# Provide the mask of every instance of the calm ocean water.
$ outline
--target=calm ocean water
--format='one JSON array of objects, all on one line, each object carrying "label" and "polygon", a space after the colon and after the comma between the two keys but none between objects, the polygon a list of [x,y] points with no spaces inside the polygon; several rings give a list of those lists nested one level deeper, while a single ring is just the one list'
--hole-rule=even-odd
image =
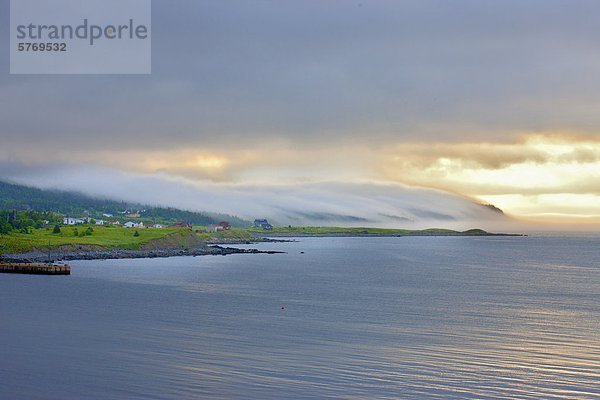
[{"label": "calm ocean water", "polygon": [[0,399],[301,399],[502,398],[587,399],[600,397],[600,236],[547,235],[526,237],[459,238],[443,237],[383,238],[308,238],[295,243],[263,244],[251,247],[286,250],[289,254],[76,262],[71,277],[47,277],[0,275]]}]

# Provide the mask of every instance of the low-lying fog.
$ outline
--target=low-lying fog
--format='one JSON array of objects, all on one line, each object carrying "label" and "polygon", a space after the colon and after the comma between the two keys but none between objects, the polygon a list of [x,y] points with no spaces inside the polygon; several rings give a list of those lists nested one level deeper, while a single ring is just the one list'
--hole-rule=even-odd
[{"label": "low-lying fog", "polygon": [[170,206],[188,210],[218,212],[237,216],[250,220],[257,218],[268,218],[277,225],[349,226],[411,228],[444,227],[458,229],[480,228],[487,229],[499,229],[512,226],[512,219],[497,211],[460,196],[435,190],[410,187],[396,184],[354,183],[315,183],[284,185],[247,185],[221,184],[169,178],[164,176],[131,174],[109,169],[69,169],[21,176],[11,180],[36,187],[76,191],[91,195],[158,206]]}]

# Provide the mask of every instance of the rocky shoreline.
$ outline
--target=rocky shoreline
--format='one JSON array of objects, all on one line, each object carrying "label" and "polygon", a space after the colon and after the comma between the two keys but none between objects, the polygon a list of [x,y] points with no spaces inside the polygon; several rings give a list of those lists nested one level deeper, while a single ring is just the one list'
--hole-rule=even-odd
[{"label": "rocky shoreline", "polygon": [[195,238],[187,243],[186,247],[175,247],[170,243],[152,242],[145,248],[138,250],[114,249],[108,249],[97,246],[81,245],[69,245],[50,250],[36,249],[26,253],[0,255],[0,261],[11,263],[53,263],[80,260],[138,259],[145,258],[164,258],[182,256],[224,255],[237,254],[271,254],[286,253],[282,251],[264,251],[256,249],[244,249],[228,247],[222,245],[265,243],[294,242],[294,238],[309,237],[392,237],[415,236],[527,236],[522,234],[491,233],[478,230],[462,232],[430,232],[422,231],[403,234],[387,234],[352,232],[313,233],[308,234],[296,233],[269,233],[269,238],[257,235],[251,239],[223,238],[200,242]]},{"label": "rocky shoreline", "polygon": [[[205,241],[206,244],[211,245],[244,244],[267,243],[285,243],[294,242],[297,240],[283,239],[277,239],[269,238],[261,236],[255,236],[251,239],[225,238],[212,239]],[[288,237],[293,237],[292,235]]]},{"label": "rocky shoreline", "polygon": [[286,253],[279,251],[263,251],[255,249],[242,249],[212,245],[186,249],[168,249],[146,250],[132,250],[116,249],[110,250],[102,249],[96,250],[86,249],[65,251],[55,250],[49,253],[51,254],[36,251],[22,254],[6,254],[0,259],[4,262],[15,263],[52,263],[79,260],[97,260],[120,259],[159,258],[182,256],[226,255],[235,254],[273,254]]}]

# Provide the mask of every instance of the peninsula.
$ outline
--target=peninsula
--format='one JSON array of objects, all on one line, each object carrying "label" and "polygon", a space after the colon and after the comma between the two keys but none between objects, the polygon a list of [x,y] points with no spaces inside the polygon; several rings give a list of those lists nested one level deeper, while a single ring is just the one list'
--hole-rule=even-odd
[{"label": "peninsula", "polygon": [[278,251],[261,251],[254,249],[244,249],[222,246],[236,244],[249,244],[263,242],[279,242],[283,238],[306,237],[387,237],[410,236],[503,236],[508,234],[496,234],[477,229],[460,232],[446,229],[409,230],[401,229],[321,227],[297,227],[277,228],[267,231],[256,228],[231,228],[216,232],[208,232],[200,227],[130,229],[125,227],[97,226],[87,229],[80,226],[63,226],[57,230],[50,228],[30,229],[26,231],[14,231],[0,236],[0,260],[13,263],[50,262],[92,259],[147,258],[182,256],[221,255],[247,253],[278,253]]}]

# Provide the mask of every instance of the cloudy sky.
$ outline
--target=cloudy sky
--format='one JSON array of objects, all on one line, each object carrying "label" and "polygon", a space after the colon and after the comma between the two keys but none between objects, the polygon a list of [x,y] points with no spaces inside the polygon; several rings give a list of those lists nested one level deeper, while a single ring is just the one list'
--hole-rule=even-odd
[{"label": "cloudy sky", "polygon": [[358,184],[362,198],[368,198],[367,184],[433,188],[484,203],[493,203],[521,220],[585,224],[600,223],[600,35],[599,1],[531,1],[271,0],[153,0],[153,58],[151,75],[82,76],[10,75],[8,55],[9,0],[0,0],[0,177],[42,184],[51,181],[58,186],[87,188],[82,171],[94,171],[95,182],[108,182],[115,173],[206,187],[306,186],[321,183]]}]

